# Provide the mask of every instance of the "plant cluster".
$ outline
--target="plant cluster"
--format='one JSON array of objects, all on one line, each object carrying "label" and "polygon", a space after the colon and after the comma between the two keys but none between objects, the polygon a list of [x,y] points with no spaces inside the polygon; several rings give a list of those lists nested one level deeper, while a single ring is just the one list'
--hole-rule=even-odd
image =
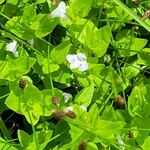
[{"label": "plant cluster", "polygon": [[149,150],[150,144],[150,85],[150,42],[149,38],[150,26],[150,0],[42,0],[0,0],[0,149],[5,150],[109,150]]}]

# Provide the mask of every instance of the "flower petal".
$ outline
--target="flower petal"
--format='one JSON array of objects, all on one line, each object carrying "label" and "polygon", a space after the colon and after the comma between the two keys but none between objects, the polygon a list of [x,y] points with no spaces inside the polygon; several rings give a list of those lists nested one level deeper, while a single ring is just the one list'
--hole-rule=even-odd
[{"label": "flower petal", "polygon": [[80,105],[80,108],[86,112],[87,112],[87,107],[84,105]]},{"label": "flower petal", "polygon": [[80,61],[79,68],[78,66],[79,71],[83,72],[84,71],[88,70],[88,63],[85,61]]},{"label": "flower petal", "polygon": [[85,61],[87,58],[85,54],[83,53],[78,53],[77,56],[78,60],[83,61]]},{"label": "flower petal", "polygon": [[63,94],[65,102],[66,104],[71,98],[72,100],[72,95],[69,93],[64,92]]},{"label": "flower petal", "polygon": [[17,42],[13,40],[13,42],[7,44],[6,47],[6,51],[9,51],[13,53],[14,55],[14,56],[18,57],[18,53],[17,49],[18,45]]},{"label": "flower petal", "polygon": [[73,106],[69,106],[64,109],[64,110],[66,113],[70,111],[73,111]]},{"label": "flower petal", "polygon": [[58,17],[64,20],[67,19],[66,10],[66,3],[62,1],[61,1],[56,9],[54,9],[51,13],[51,17],[54,18],[54,17]]}]

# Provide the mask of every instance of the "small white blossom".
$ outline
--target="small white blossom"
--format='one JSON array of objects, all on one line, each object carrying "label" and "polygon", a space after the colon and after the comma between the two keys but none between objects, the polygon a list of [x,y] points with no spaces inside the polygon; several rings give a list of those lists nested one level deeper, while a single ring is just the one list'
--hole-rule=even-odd
[{"label": "small white blossom", "polygon": [[70,69],[73,69],[78,68],[79,64],[79,61],[77,55],[73,54],[68,54],[66,57],[67,60],[70,64]]},{"label": "small white blossom", "polygon": [[88,63],[86,61],[82,61],[79,65],[78,67],[79,71],[83,72],[87,70],[88,70]]},{"label": "small white blossom", "polygon": [[85,54],[83,53],[79,53],[77,54],[68,54],[66,57],[67,60],[70,64],[70,69],[73,69],[78,68],[80,72],[81,71],[82,72],[88,70],[88,64],[86,60],[87,58]]},{"label": "small white blossom", "polygon": [[83,53],[78,53],[77,56],[78,60],[81,61],[86,61],[87,58],[85,54]]},{"label": "small white blossom", "polygon": [[71,98],[72,100],[72,95],[69,93],[64,92],[63,94],[65,102],[66,104]]},{"label": "small white blossom", "polygon": [[7,44],[6,47],[6,51],[9,51],[13,53],[15,57],[18,57],[18,53],[17,49],[18,45],[16,41],[13,40],[13,42]]},{"label": "small white blossom", "polygon": [[86,112],[87,112],[87,107],[84,105],[80,105],[80,108]]},{"label": "small white blossom", "polygon": [[34,45],[34,39],[32,39],[30,40],[26,41],[32,46]]},{"label": "small white blossom", "polygon": [[70,111],[73,111],[73,106],[69,106],[64,109],[64,110],[66,113]]},{"label": "small white blossom", "polygon": [[57,17],[58,17],[64,20],[67,19],[66,11],[66,7],[67,7],[65,2],[61,1],[58,5],[58,7],[52,11],[50,15],[51,15],[52,18]]}]

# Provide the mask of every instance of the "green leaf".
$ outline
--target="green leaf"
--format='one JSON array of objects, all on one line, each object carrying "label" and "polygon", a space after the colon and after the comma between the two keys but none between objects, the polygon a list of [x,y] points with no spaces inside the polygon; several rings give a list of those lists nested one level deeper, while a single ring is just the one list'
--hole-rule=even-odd
[{"label": "green leaf", "polygon": [[66,40],[68,41],[65,41],[57,46],[52,50],[50,55],[52,60],[54,60],[52,61],[58,64],[60,64],[64,63],[64,62],[66,58],[66,56],[69,51],[71,45],[70,40]]},{"label": "green leaf", "polygon": [[6,0],[0,0],[0,4],[1,4]]},{"label": "green leaf", "polygon": [[28,73],[30,69],[34,64],[36,60],[34,58],[21,56],[22,57],[20,57],[16,59],[10,59],[6,61],[0,61],[0,70],[1,74],[0,78],[2,79],[6,79],[12,81],[13,81],[19,77],[20,77],[24,74]]},{"label": "green leaf", "polygon": [[15,5],[18,3],[18,0],[7,0],[8,3]]},{"label": "green leaf", "polygon": [[137,76],[139,72],[140,68],[140,66],[136,64],[133,64],[129,66],[128,65],[124,67],[123,66],[124,77],[130,80],[131,79]]},{"label": "green leaf", "polygon": [[9,143],[2,138],[0,136],[0,149],[6,150],[10,149],[8,150],[18,150],[18,149],[14,147],[11,143]]},{"label": "green leaf", "polygon": [[128,108],[129,114],[133,117],[137,115],[140,116],[141,114],[142,108],[144,104],[144,98],[141,91],[139,87],[135,86],[134,89],[133,89],[131,94],[128,99]]},{"label": "green leaf", "polygon": [[52,76],[53,80],[59,83],[66,84],[70,84],[71,78],[70,70],[67,66],[63,65],[60,65],[60,66],[59,70],[56,71],[52,73]]},{"label": "green leaf", "polygon": [[21,89],[18,85],[17,81],[13,81],[15,82],[11,82],[10,85],[11,91],[5,102],[5,103],[9,108],[18,113],[25,115],[26,118],[28,122],[33,124],[34,126],[38,121],[41,114],[42,116],[43,112],[43,108],[41,104],[42,102],[41,92],[34,86],[33,87],[32,83],[28,82],[27,83],[26,87],[23,89]]},{"label": "green leaf", "polygon": [[92,85],[88,86],[90,87],[86,87],[79,92],[76,96],[74,102],[75,100],[75,103],[82,105],[83,104],[87,106],[90,104],[93,96],[94,90],[94,86]]},{"label": "green leaf", "polygon": [[38,63],[42,66],[42,70],[44,74],[48,74],[56,71],[59,69],[59,65],[54,63],[53,63],[51,59],[44,58],[43,56],[37,54]]},{"label": "green leaf", "polygon": [[33,140],[31,136],[22,130],[18,130],[18,133],[17,131],[19,141],[22,147],[27,147],[31,142]]},{"label": "green leaf", "polygon": [[51,33],[58,23],[59,20],[55,18],[51,18],[49,14],[39,14],[34,20],[31,25],[31,27],[34,31],[35,29],[35,35],[41,37],[43,37]]},{"label": "green leaf", "polygon": [[33,30],[28,27],[27,26],[22,20],[20,16],[18,16],[20,17],[16,16],[14,17],[8,21],[7,22],[5,25],[6,29],[10,31],[19,37],[25,40],[29,40],[33,38],[34,38],[34,30]]},{"label": "green leaf", "polygon": [[91,32],[93,33],[93,32],[98,30],[98,29],[94,24],[94,23],[89,20],[85,19],[77,19],[75,23],[70,26],[70,31],[74,37],[82,43],[84,44],[86,42],[87,34],[90,35],[87,33]]},{"label": "green leaf", "polygon": [[142,50],[138,55],[138,64],[142,64],[148,66],[146,65],[150,66],[150,48],[146,48],[142,49]]},{"label": "green leaf", "polygon": [[42,3],[46,2],[46,0],[36,0],[36,3]]},{"label": "green leaf", "polygon": [[52,132],[49,130],[37,132],[33,133],[35,134],[33,135],[34,134],[30,135],[25,132],[21,130],[18,130],[18,138],[22,147],[25,149],[33,149],[35,148],[36,150],[36,143],[34,137],[35,136],[37,136],[38,140],[38,143],[41,150],[44,149],[47,144],[51,139],[50,137],[52,136]]},{"label": "green leaf", "polygon": [[88,31],[90,31],[88,28],[86,32],[87,32],[86,42],[88,47],[91,49],[92,49],[93,53],[98,57],[100,57],[104,55],[105,54],[109,44],[110,43],[111,33],[110,27],[108,26],[109,25],[105,26],[101,28],[97,31],[94,32],[91,28],[91,33]]},{"label": "green leaf", "polygon": [[7,23],[5,25],[6,29],[10,31],[19,37],[25,40],[29,40],[33,38],[34,38],[34,29],[33,31],[30,27],[30,25],[33,21],[36,16],[36,11],[35,4],[31,5],[27,4],[23,12],[23,15],[21,16],[15,16],[11,19],[7,21]]},{"label": "green leaf", "polygon": [[150,136],[148,136],[145,140],[142,146],[143,150],[149,150],[150,148],[149,149],[150,143]]},{"label": "green leaf", "polygon": [[82,17],[80,18],[87,16],[89,11],[90,11],[92,4],[94,0],[86,0],[86,4],[84,0],[70,0],[70,6],[68,10],[68,12],[69,16],[74,17],[74,18],[80,16],[78,17]]},{"label": "green leaf", "polygon": [[97,122],[96,122],[94,131],[96,134],[97,135],[102,136],[100,137],[105,137],[107,139],[113,138],[115,134],[125,126],[125,123],[120,121],[114,121],[116,122],[111,121],[101,120],[97,120]]},{"label": "green leaf", "polygon": [[99,120],[99,110],[97,106],[97,104],[93,104],[88,113],[87,121],[93,126],[95,126],[95,125],[97,121],[98,118]]}]

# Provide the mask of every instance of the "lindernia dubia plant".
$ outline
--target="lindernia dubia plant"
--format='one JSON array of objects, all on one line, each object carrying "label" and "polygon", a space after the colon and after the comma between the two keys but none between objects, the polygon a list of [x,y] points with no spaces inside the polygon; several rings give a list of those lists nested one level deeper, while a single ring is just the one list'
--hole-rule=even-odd
[{"label": "lindernia dubia plant", "polygon": [[149,14],[150,6],[149,1],[135,0],[126,1],[116,0],[107,1],[101,0],[22,0],[0,0],[0,149],[21,150],[99,150],[103,149],[114,150],[149,150],[150,140],[150,109],[150,98],[149,94],[150,88],[150,50],[149,45],[150,19]]}]

